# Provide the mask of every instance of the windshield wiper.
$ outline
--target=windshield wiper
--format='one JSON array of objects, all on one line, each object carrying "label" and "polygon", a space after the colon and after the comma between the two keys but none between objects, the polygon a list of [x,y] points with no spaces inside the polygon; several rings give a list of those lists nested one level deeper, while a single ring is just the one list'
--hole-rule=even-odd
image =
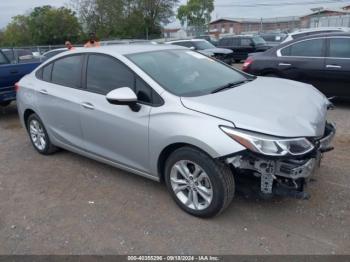
[{"label": "windshield wiper", "polygon": [[217,93],[224,90],[236,87],[245,83],[252,81],[253,80],[247,79],[246,80],[234,82],[231,82],[223,86],[217,88],[212,91],[211,94]]}]

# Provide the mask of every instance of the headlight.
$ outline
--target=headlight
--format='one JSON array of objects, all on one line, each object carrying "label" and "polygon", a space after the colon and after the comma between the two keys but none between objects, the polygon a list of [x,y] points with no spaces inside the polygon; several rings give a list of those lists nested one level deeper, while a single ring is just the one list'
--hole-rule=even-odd
[{"label": "headlight", "polygon": [[270,156],[301,155],[305,154],[313,150],[314,148],[313,144],[305,138],[295,138],[287,139],[270,136],[247,131],[238,130],[230,127],[220,126],[221,130],[233,139],[242,145],[254,152],[259,153]]}]

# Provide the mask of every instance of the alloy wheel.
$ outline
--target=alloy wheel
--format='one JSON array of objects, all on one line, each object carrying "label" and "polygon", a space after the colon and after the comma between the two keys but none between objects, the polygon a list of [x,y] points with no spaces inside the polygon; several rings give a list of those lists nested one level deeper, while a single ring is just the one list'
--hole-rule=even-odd
[{"label": "alloy wheel", "polygon": [[45,132],[40,122],[34,119],[30,121],[29,130],[31,139],[33,143],[38,150],[43,151],[45,148],[47,144],[47,141]]},{"label": "alloy wheel", "polygon": [[191,209],[196,210],[202,210],[208,208],[211,203],[213,199],[213,188],[209,177],[203,169],[197,164],[191,161],[187,160],[181,160],[174,164],[171,170],[170,177],[171,186],[177,198],[186,206]]}]

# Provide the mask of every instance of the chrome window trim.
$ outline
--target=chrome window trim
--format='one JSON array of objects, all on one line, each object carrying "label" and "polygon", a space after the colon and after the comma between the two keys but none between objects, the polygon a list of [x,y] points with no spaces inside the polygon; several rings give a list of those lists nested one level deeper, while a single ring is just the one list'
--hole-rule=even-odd
[{"label": "chrome window trim", "polygon": [[305,39],[291,43],[277,50],[276,53],[277,57],[297,58],[301,58],[318,59],[336,59],[349,60],[350,58],[331,57],[326,57],[328,56],[323,57],[319,57],[301,56],[283,56],[281,53],[282,50],[292,45],[302,42],[314,40],[321,39],[325,39],[344,38],[350,38],[349,36],[328,36],[326,37],[318,37],[307,39]]}]

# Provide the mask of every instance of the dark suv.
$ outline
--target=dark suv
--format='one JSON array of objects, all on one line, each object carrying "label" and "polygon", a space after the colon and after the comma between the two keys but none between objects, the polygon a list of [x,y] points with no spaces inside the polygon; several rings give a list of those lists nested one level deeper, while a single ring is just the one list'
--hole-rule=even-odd
[{"label": "dark suv", "polygon": [[233,55],[232,55],[235,62],[240,62],[241,60],[245,60],[248,56],[248,54],[258,52],[263,52],[270,48],[268,46],[264,39],[259,36],[239,35],[235,36],[233,36],[225,37],[219,40],[217,47],[223,48],[230,49],[233,51]]}]

